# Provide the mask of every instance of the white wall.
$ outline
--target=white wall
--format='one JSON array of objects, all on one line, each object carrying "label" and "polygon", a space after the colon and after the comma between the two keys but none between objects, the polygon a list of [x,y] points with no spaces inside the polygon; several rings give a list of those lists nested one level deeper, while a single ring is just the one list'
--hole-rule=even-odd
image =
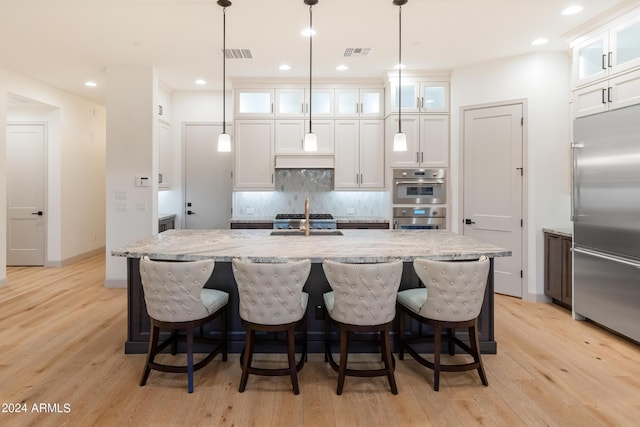
[{"label": "white wall", "polygon": [[[458,179],[460,167],[461,121],[461,107],[523,99],[527,100],[528,111],[525,111],[526,128],[528,132],[525,136],[527,154],[525,167],[528,199],[526,203],[527,239],[526,280],[528,294],[523,297],[529,300],[544,301],[543,251],[544,247],[542,227],[570,227],[570,97],[570,59],[568,54],[554,53],[535,53],[453,70],[451,77],[451,119],[452,194],[458,195],[461,185]],[[452,224],[456,232],[461,220],[459,201],[456,196],[452,201]]]},{"label": "white wall", "polygon": [[[6,120],[25,120],[45,122],[47,126],[48,161],[47,192],[47,244],[46,265],[57,265],[102,248],[105,244],[104,185],[105,121],[105,107],[32,80],[4,69],[0,69],[0,284],[6,277]],[[9,113],[7,106],[8,92],[52,106],[48,111]]]},{"label": "white wall", "polygon": [[[158,84],[155,70],[150,67],[107,67],[108,90],[107,95],[107,141],[106,164],[106,268],[105,287],[126,287],[127,270],[126,265],[126,258],[112,256],[110,252],[125,245],[157,233],[157,189],[158,157],[156,106],[158,102]],[[135,176],[143,176],[149,178],[150,186],[146,187],[135,186]]]}]

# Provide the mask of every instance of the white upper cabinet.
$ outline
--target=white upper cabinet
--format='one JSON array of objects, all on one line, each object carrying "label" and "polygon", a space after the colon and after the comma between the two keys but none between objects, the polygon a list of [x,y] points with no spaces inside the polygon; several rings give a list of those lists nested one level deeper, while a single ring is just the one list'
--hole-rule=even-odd
[{"label": "white upper cabinet", "polygon": [[274,190],[274,120],[235,120],[234,155],[235,159],[234,182],[234,189],[243,190]]},{"label": "white upper cabinet", "polygon": [[170,94],[163,89],[159,87],[158,94],[158,101],[157,112],[156,110],[158,120],[168,124],[172,123],[171,122],[171,109]]},{"label": "white upper cabinet", "polygon": [[640,15],[630,18],[625,18],[615,21],[605,30],[592,34],[584,41],[574,47],[574,86],[580,86],[621,73],[628,71],[640,65]]},{"label": "white upper cabinet", "polygon": [[398,112],[400,99],[402,103],[402,112],[413,113],[449,113],[449,82],[445,81],[418,80],[410,79],[403,79],[401,90],[395,82],[390,83],[390,94],[389,98],[390,106],[389,112],[394,113]]},{"label": "white upper cabinet", "polygon": [[274,89],[239,89],[235,91],[235,118],[242,118],[253,117],[258,118],[268,118],[274,116]]},{"label": "white upper cabinet", "polygon": [[383,108],[384,106],[384,90],[380,88],[362,89],[354,88],[347,89],[335,89],[335,116],[341,118],[382,118],[384,114]]},{"label": "white upper cabinet", "polygon": [[171,158],[172,142],[171,127],[166,123],[159,121],[158,126],[158,184],[159,189],[165,190],[170,188],[171,170]]},{"label": "white upper cabinet", "polygon": [[[275,111],[276,118],[295,118],[308,117],[311,105],[311,113],[312,117],[333,117],[333,89],[313,89],[312,96],[309,98],[309,90],[302,88],[287,88],[285,89],[276,89],[275,94],[276,98]],[[311,98],[311,104],[308,99]]]},{"label": "white upper cabinet", "polygon": [[408,151],[396,152],[392,150],[393,135],[398,131],[398,116],[392,116],[388,117],[388,132],[387,139],[390,145],[388,149],[390,160],[390,166],[394,168],[439,167],[448,167],[449,161],[449,115],[445,114],[434,115],[402,114],[402,132],[406,134]]},{"label": "white upper cabinet", "polygon": [[335,189],[346,190],[361,190],[384,189],[384,120],[380,119],[359,120],[335,120],[335,170],[334,181]]},{"label": "white upper cabinet", "polygon": [[572,105],[574,117],[579,117],[633,105],[640,104],[640,68],[638,70],[622,74],[609,79],[579,88],[573,92],[573,100]]},{"label": "white upper cabinet", "polygon": [[[309,130],[309,120],[275,120],[275,140],[276,154],[301,154],[305,153],[303,149],[304,136]],[[334,154],[334,120],[312,120],[312,130],[316,134],[318,147],[317,152],[305,154]]]}]

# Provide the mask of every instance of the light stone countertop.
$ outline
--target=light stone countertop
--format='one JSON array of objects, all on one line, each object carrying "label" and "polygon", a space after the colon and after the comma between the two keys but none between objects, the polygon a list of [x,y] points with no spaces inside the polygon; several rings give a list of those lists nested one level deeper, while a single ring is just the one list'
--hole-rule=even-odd
[{"label": "light stone countertop", "polygon": [[327,259],[343,262],[386,262],[397,259],[409,262],[417,258],[426,258],[444,260],[475,259],[482,255],[493,257],[511,256],[511,252],[487,243],[481,242],[470,237],[439,230],[341,230],[344,236],[270,236],[272,230],[169,230],[157,235],[124,246],[112,251],[112,255],[133,258],[139,258],[146,255],[153,259],[166,260],[185,260],[212,259],[218,262],[229,262],[235,257],[249,259],[255,262],[283,262],[309,258],[315,264]]},{"label": "light stone countertop", "polygon": [[563,228],[543,228],[542,230],[544,233],[548,233],[562,236],[572,238],[573,236],[573,230],[570,228],[561,227]]}]

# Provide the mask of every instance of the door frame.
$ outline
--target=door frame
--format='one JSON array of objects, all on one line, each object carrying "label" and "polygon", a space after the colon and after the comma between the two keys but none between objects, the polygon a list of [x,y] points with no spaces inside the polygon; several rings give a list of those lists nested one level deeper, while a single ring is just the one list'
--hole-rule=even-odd
[{"label": "door frame", "polygon": [[[48,235],[50,211],[48,202],[49,196],[48,188],[49,178],[49,170],[48,166],[49,160],[49,135],[48,122],[44,121],[6,121],[6,133],[8,133],[10,126],[42,126],[43,130],[43,157],[44,161],[43,168],[43,208],[45,213],[43,220],[43,267],[50,267],[53,265],[49,262],[48,253]],[[5,214],[6,220],[8,223],[8,198],[5,210]],[[8,237],[9,232],[7,223],[6,238],[5,245],[8,245]],[[5,193],[8,197],[8,181],[6,184]],[[11,159],[7,158],[7,162]],[[8,136],[7,143],[8,145]]]},{"label": "door frame", "polygon": [[[458,192],[458,212],[457,219],[460,228],[464,213],[464,158],[465,136],[464,130],[465,126],[465,114],[467,111],[515,105],[521,105],[523,117],[522,136],[523,176],[521,193],[522,195],[522,216],[523,224],[522,228],[521,251],[522,255],[521,260],[522,263],[521,268],[523,272],[521,285],[522,287],[521,291],[522,299],[531,301],[528,283],[529,269],[528,254],[529,238],[528,181],[529,173],[528,138],[528,100],[525,98],[511,100],[469,105],[460,107],[459,133],[458,174],[459,191]],[[532,236],[532,242],[536,243],[536,236]],[[463,232],[463,227],[459,229]],[[540,239],[544,238],[541,234]],[[535,247],[532,252],[535,253]]]}]

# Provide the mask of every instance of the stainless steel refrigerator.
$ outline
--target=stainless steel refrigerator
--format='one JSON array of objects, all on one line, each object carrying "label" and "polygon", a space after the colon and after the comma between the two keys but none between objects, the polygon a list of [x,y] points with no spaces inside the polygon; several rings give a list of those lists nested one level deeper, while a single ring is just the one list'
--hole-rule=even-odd
[{"label": "stainless steel refrigerator", "polygon": [[574,282],[573,305],[574,312],[636,341],[640,341],[640,104],[629,107],[579,118],[574,120],[572,217],[574,225]]}]

